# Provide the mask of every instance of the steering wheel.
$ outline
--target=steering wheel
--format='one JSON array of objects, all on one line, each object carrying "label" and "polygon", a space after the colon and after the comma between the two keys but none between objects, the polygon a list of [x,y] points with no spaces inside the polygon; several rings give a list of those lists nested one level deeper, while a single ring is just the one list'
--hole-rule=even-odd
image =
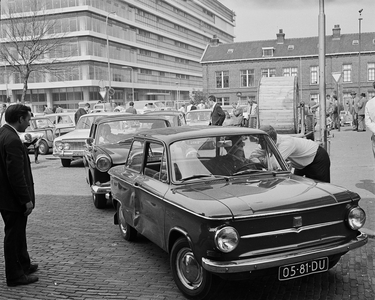
[{"label": "steering wheel", "polygon": [[252,169],[257,170],[261,170],[265,167],[260,163],[254,162],[249,162],[251,163],[247,163],[241,166],[235,170],[234,169],[234,173],[236,173],[247,168],[251,169],[249,168],[251,167],[256,167]]}]

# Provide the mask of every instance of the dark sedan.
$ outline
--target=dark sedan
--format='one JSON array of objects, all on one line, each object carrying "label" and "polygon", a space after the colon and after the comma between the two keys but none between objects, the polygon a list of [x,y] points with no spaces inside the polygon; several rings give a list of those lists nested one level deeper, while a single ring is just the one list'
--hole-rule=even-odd
[{"label": "dark sedan", "polygon": [[111,195],[113,204],[116,209],[115,222],[126,240],[134,240],[138,232],[155,243],[170,254],[170,266],[176,284],[185,296],[195,299],[204,299],[212,294],[221,279],[242,279],[260,271],[277,272],[279,280],[288,280],[328,270],[334,266],[346,252],[366,244],[367,236],[358,230],[365,224],[366,215],[359,205],[359,195],[344,188],[293,175],[288,168],[269,136],[259,130],[237,127],[194,127],[180,127],[160,129],[138,134],[133,138],[125,165],[112,168],[109,172],[111,179]]},{"label": "dark sedan", "polygon": [[143,131],[147,131],[153,128],[162,128],[171,126],[170,122],[162,117],[156,116],[136,115],[129,114],[125,115],[118,115],[106,116],[98,118],[92,123],[89,136],[86,142],[84,154],[84,163],[87,183],[90,185],[94,204],[97,209],[105,208],[107,201],[105,194],[110,190],[110,186],[109,182],[110,178],[107,172],[111,167],[124,164],[127,156],[129,146],[131,142],[130,138],[134,136],[137,132]]}]

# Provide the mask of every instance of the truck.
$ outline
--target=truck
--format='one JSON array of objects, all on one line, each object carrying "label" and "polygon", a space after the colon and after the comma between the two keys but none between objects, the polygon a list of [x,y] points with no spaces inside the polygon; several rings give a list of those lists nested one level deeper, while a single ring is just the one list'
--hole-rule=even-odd
[{"label": "truck", "polygon": [[270,125],[274,127],[278,133],[285,134],[299,134],[304,135],[308,138],[313,139],[314,133],[314,124],[313,115],[306,115],[307,109],[302,101],[300,101],[298,85],[298,81],[296,76],[289,76],[287,77],[264,77],[259,80],[257,106],[257,117],[258,127],[264,125]]}]

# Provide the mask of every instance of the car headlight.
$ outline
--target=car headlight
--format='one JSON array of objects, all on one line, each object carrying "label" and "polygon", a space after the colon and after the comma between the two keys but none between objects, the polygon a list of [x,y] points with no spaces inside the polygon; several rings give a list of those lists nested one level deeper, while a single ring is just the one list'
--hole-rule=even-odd
[{"label": "car headlight", "polygon": [[65,143],[64,146],[64,150],[69,150],[70,148],[70,144],[69,143]]},{"label": "car headlight", "polygon": [[111,160],[108,156],[101,154],[103,155],[99,155],[96,160],[96,165],[97,169],[101,172],[106,172],[110,169],[111,165],[112,165]]},{"label": "car headlight", "polygon": [[55,142],[55,148],[59,150],[62,150],[63,149],[63,145],[62,142]]},{"label": "car headlight", "polygon": [[349,210],[347,221],[351,229],[356,230],[357,230],[364,226],[366,220],[366,216],[365,212],[362,208],[358,207],[354,207]]},{"label": "car headlight", "polygon": [[217,230],[215,234],[215,239],[214,239],[216,247],[221,251],[227,253],[228,253],[234,250],[237,246],[239,242],[239,236],[237,230],[232,227],[224,227],[222,228]]}]

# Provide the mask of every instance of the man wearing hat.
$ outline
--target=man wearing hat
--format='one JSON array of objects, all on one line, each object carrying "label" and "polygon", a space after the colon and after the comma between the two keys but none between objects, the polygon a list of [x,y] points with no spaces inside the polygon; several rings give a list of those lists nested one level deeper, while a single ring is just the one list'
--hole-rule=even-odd
[{"label": "man wearing hat", "polygon": [[[372,133],[371,139],[372,143],[372,149],[374,157],[375,157],[375,97],[374,97],[368,101],[365,106],[365,122],[366,126]],[[373,84],[374,90],[375,88],[375,82],[374,80]]]},{"label": "man wearing hat", "polygon": [[351,93],[352,101],[351,105],[351,109],[350,113],[352,114],[353,120],[353,130],[357,131],[358,129],[358,100],[359,100],[356,95],[356,92],[352,91]]}]

